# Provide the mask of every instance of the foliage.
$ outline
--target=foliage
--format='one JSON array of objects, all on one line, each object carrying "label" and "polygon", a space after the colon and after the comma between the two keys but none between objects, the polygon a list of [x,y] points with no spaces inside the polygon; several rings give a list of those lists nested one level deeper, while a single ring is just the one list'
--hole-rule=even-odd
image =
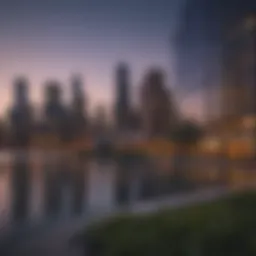
[{"label": "foliage", "polygon": [[172,132],[171,137],[172,140],[177,143],[186,144],[194,144],[202,137],[203,133],[201,127],[194,122],[190,121],[186,121],[182,123]]},{"label": "foliage", "polygon": [[152,215],[128,216],[122,216],[100,223],[92,225],[86,232],[86,240],[84,236],[83,243],[87,242],[90,250],[90,255],[107,256],[139,256],[143,255],[150,256],[160,255],[189,256],[225,256],[229,255],[236,256],[247,256],[256,255],[256,193],[247,193],[242,195],[223,200],[192,207],[175,210],[166,210]]}]

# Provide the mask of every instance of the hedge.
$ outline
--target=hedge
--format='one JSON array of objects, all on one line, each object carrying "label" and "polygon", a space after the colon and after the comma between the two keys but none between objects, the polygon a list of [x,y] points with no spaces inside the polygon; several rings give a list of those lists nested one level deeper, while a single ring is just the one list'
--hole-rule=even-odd
[{"label": "hedge", "polygon": [[153,256],[157,255],[162,256],[230,256],[256,256],[256,193],[251,192],[218,201],[197,206],[174,210],[167,210],[148,215],[141,215],[121,216],[110,219],[106,221],[91,225],[86,231],[82,237],[82,243],[86,250],[85,254],[91,256]]}]

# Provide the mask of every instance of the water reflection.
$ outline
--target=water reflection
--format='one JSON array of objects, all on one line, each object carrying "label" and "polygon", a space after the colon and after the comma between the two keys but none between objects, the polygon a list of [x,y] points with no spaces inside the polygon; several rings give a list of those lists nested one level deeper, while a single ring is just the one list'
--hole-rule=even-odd
[{"label": "water reflection", "polygon": [[10,189],[9,185],[10,177],[10,172],[7,172],[2,170],[0,173],[0,225],[2,226],[7,223],[10,216],[9,217],[10,203]]},{"label": "water reflection", "polygon": [[60,167],[60,158],[59,160],[57,155],[56,157],[45,160],[43,164],[44,180],[44,185],[45,191],[44,189],[45,213],[47,217],[56,215],[60,212],[61,200],[61,183],[62,179]]},{"label": "water reflection", "polygon": [[[41,222],[47,219],[60,218],[70,218],[81,215],[89,211],[99,211],[103,209],[113,208],[124,205],[128,206],[134,202],[140,200],[145,200],[180,191],[190,190],[202,184],[195,184],[190,177],[175,175],[173,159],[151,159],[140,156],[125,155],[114,159],[106,159],[100,162],[98,158],[86,157],[79,155],[68,155],[53,153],[41,153],[36,155],[16,153],[11,155],[3,161],[0,162],[1,166],[0,179],[0,216],[1,222],[7,223],[7,219],[15,223],[27,221],[32,222]],[[203,169],[207,162],[203,163],[197,159],[189,162],[192,166]],[[215,170],[220,167],[216,166]]]},{"label": "water reflection", "polygon": [[72,205],[72,211],[75,215],[79,214],[78,215],[82,214],[83,210],[85,210],[85,206],[84,208],[85,202],[86,188],[85,183],[86,185],[86,169],[88,169],[87,164],[84,160],[82,156],[79,155],[74,157],[73,161],[73,165],[71,166],[72,176],[71,182],[72,201],[71,199]]},{"label": "water reflection", "polygon": [[12,213],[14,221],[18,221],[22,220],[26,218],[28,214],[29,198],[30,181],[30,177],[31,173],[30,170],[28,154],[20,154],[18,153],[13,155],[13,160],[12,185],[11,183],[12,191]]}]

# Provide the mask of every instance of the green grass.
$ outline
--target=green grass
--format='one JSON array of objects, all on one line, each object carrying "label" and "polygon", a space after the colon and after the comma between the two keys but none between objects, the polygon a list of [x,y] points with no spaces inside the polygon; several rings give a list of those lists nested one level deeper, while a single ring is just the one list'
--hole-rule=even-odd
[{"label": "green grass", "polygon": [[166,210],[155,214],[142,216],[121,216],[90,226],[86,231],[83,242],[87,241],[91,252],[90,256],[142,256],[140,255],[153,256],[157,255],[162,256],[169,255],[184,256],[256,256],[256,193],[244,193],[244,194],[226,199],[197,206],[174,210]]}]

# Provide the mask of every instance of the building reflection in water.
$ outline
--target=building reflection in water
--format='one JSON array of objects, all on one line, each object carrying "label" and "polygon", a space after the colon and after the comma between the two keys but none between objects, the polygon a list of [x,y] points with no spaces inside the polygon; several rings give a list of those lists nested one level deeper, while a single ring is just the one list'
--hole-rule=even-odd
[{"label": "building reflection in water", "polygon": [[56,216],[60,213],[61,205],[61,182],[59,168],[59,163],[61,163],[57,160],[60,160],[58,155],[55,155],[55,156],[44,159],[43,168],[44,175],[45,199],[45,212],[47,216],[51,217]]},{"label": "building reflection in water", "polygon": [[18,154],[14,154],[13,159],[12,183],[12,212],[14,221],[21,221],[25,220],[28,216],[29,199],[30,179],[30,174],[29,159],[28,154],[24,153],[25,154],[16,153]]},{"label": "building reflection in water", "polygon": [[[0,198],[0,210],[9,212],[8,207],[11,207],[11,217],[17,222],[27,220],[33,223],[52,219],[71,218],[99,209],[110,210],[120,206],[128,206],[137,201],[146,200],[167,195],[192,188],[185,180],[176,180],[171,171],[173,167],[170,160],[164,171],[161,163],[163,159],[150,159],[146,157],[126,154],[122,156],[118,155],[112,155],[115,157],[86,157],[78,154],[64,155],[52,153],[42,153],[35,156],[24,153],[24,154],[17,153],[12,156],[6,166],[11,166],[12,170],[5,167],[6,171],[1,174],[0,180],[4,179],[5,186],[1,186],[2,191],[1,195],[6,198]],[[3,216],[1,213],[1,221],[3,221]],[[8,181],[9,174],[11,179]]]},{"label": "building reflection in water", "polygon": [[94,160],[90,162],[88,172],[88,181],[87,186],[88,184],[87,193],[87,207],[90,212],[97,213],[114,209],[116,205],[115,199],[115,195],[116,165],[114,162],[109,159],[104,159],[104,161],[100,161]]},{"label": "building reflection in water", "polygon": [[8,155],[2,153],[0,156],[1,156],[0,161],[1,166],[0,173],[0,223],[1,227],[6,225],[7,224],[8,224],[11,219],[10,213],[11,205],[10,205],[12,200],[11,195],[11,178],[12,170],[10,165],[11,159]]},{"label": "building reflection in water", "polygon": [[82,154],[77,154],[74,158],[72,164],[73,162],[72,171],[72,210],[73,214],[78,215],[82,214],[82,213],[84,209],[86,188],[85,184],[87,169],[87,159],[84,158]]},{"label": "building reflection in water", "polygon": [[44,197],[45,189],[43,181],[44,181],[43,163],[44,161],[43,157],[39,154],[31,156],[30,157],[30,165],[31,185],[30,199],[29,206],[30,212],[29,216],[31,220],[32,219],[36,221],[40,221],[43,217],[44,207]]}]

